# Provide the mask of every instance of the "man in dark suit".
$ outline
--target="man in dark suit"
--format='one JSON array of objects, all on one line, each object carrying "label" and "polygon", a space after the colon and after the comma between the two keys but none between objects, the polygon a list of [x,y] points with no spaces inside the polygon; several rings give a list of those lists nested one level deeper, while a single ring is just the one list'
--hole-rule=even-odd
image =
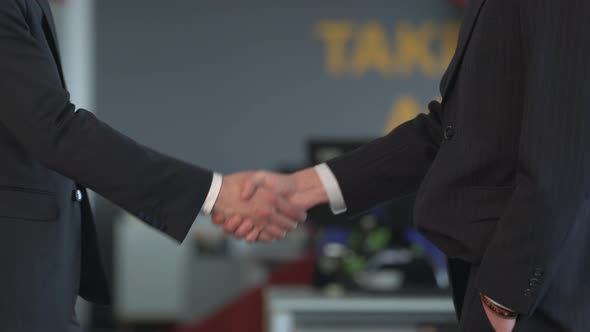
[{"label": "man in dark suit", "polygon": [[109,303],[109,292],[100,261],[92,215],[84,187],[91,188],[160,231],[179,241],[183,240],[200,211],[243,215],[263,224],[276,236],[281,237],[305,217],[305,212],[266,190],[250,205],[239,200],[240,187],[249,173],[240,173],[225,177],[161,154],[138,144],[101,122],[88,111],[75,108],[70,102],[63,78],[52,16],[47,0],[0,0],[0,320],[0,330],[14,332],[51,332],[80,331],[75,319],[74,304],[78,294],[93,302]]},{"label": "man in dark suit", "polygon": [[[408,195],[415,195],[414,217],[417,228],[448,255],[451,282],[461,330],[470,332],[501,331],[588,331],[590,325],[590,184],[590,45],[588,41],[590,0],[469,0],[455,55],[441,83],[442,104],[434,101],[429,107],[430,112],[401,125],[386,136],[326,164],[288,176],[259,173],[248,186],[245,197],[258,186],[285,192],[309,206],[329,201],[334,211],[356,214],[385,201]],[[225,229],[252,240],[272,237],[247,220],[236,217],[225,222]],[[297,190],[284,190],[287,184]],[[225,218],[215,217],[218,224]]]}]

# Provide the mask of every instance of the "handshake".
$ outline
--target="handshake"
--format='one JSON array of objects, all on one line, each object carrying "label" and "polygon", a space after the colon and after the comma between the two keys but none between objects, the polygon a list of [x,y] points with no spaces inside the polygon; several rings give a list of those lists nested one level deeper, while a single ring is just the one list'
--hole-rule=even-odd
[{"label": "handshake", "polygon": [[277,174],[263,171],[245,172],[224,176],[222,186],[212,212],[212,220],[214,224],[221,225],[227,233],[232,234],[237,238],[244,239],[248,242],[271,242],[277,239],[281,239],[307,219],[307,210],[316,205],[328,202],[328,196],[316,172],[312,167],[289,175]]}]

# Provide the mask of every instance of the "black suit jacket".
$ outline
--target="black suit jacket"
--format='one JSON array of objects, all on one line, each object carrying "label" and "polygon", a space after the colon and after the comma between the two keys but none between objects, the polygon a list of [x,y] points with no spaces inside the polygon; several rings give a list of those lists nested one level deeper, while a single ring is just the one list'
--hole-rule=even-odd
[{"label": "black suit jacket", "polygon": [[479,266],[474,287],[525,317],[539,310],[565,329],[571,331],[586,331],[590,325],[590,234],[590,46],[587,36],[590,29],[590,0],[471,0],[466,11],[455,55],[441,83],[442,105],[436,102],[429,104],[430,112],[401,125],[386,136],[329,163],[340,184],[350,213],[354,214],[381,202],[406,195],[416,195],[414,215],[416,226],[449,256],[462,259]]},{"label": "black suit jacket", "polygon": [[166,156],[140,145],[97,119],[93,114],[72,105],[64,83],[53,22],[47,0],[0,0],[0,267],[0,320],[3,329],[14,331],[63,331],[70,320],[77,292],[92,301],[109,302],[108,290],[100,262],[91,210],[86,195],[80,200],[74,198],[76,189],[90,188],[178,241],[182,241],[196,217],[208,192],[212,177],[210,172]]}]

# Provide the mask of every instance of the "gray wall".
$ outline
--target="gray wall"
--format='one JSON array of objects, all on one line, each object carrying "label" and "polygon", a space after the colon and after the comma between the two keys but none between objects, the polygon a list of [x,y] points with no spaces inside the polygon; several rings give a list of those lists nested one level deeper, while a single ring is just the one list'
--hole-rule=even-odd
[{"label": "gray wall", "polygon": [[[433,23],[435,31],[445,24],[457,22],[458,12],[443,0],[332,0],[328,1],[306,0],[293,1],[279,0],[240,1],[236,0],[124,0],[99,0],[97,4],[98,41],[97,46],[97,101],[100,117],[141,142],[170,154],[204,166],[225,172],[254,168],[272,168],[285,163],[304,163],[304,141],[311,137],[375,137],[382,134],[392,105],[397,98],[409,94],[424,108],[429,100],[437,95],[438,81],[444,67],[444,60],[434,73],[426,74],[420,70],[413,70],[409,75],[393,74],[385,75],[374,70],[358,76],[346,72],[337,77],[329,74],[325,64],[326,45],[317,35],[317,24],[329,20],[345,20],[355,25],[354,36],[362,33],[361,29],[369,22],[377,22],[385,29],[392,53],[398,52],[395,30],[402,20],[418,26]],[[433,55],[441,54],[439,41],[435,37],[430,44]],[[353,54],[359,42],[354,38],[347,46],[347,54]]]}]

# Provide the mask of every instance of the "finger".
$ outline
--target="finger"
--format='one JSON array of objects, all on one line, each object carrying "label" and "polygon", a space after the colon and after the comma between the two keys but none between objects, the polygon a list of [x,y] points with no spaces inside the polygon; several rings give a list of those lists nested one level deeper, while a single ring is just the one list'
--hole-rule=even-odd
[{"label": "finger", "polygon": [[241,239],[248,235],[250,231],[254,228],[254,226],[251,220],[246,220],[244,221],[243,221],[236,231],[235,234],[236,237]]},{"label": "finger", "polygon": [[245,240],[249,243],[254,243],[258,241],[260,234],[262,230],[256,227],[255,226],[245,238]]},{"label": "finger", "polygon": [[264,231],[259,235],[258,240],[259,242],[268,243],[274,242],[275,238],[265,231]]},{"label": "finger", "polygon": [[212,222],[217,225],[222,225],[225,221],[226,220],[225,215],[224,215],[220,213],[215,213],[217,214],[213,214],[211,218]]},{"label": "finger", "polygon": [[223,225],[223,227],[226,233],[230,233],[231,234],[235,233],[235,232],[241,224],[242,222],[242,217],[237,215],[235,215],[226,221]]},{"label": "finger", "polygon": [[279,213],[295,221],[299,222],[303,222],[307,220],[307,215],[306,210],[299,206],[290,200],[288,201],[282,197],[278,197],[276,201],[276,208]]},{"label": "finger", "polygon": [[243,188],[241,194],[241,198],[243,201],[247,201],[251,199],[254,195],[258,187],[258,185],[251,179],[247,179],[244,183]]},{"label": "finger", "polygon": [[298,222],[283,215],[280,212],[276,211],[275,212],[271,214],[269,218],[267,227],[272,225],[273,226],[279,229],[284,232],[289,232],[297,228],[298,224]]},{"label": "finger", "polygon": [[282,239],[286,237],[287,233],[285,230],[275,225],[271,224],[265,226],[263,233],[266,233],[274,238]]},{"label": "finger", "polygon": [[241,198],[246,201],[251,199],[254,195],[259,187],[264,183],[264,173],[262,172],[256,172],[254,175],[244,181],[244,182],[241,194]]}]

